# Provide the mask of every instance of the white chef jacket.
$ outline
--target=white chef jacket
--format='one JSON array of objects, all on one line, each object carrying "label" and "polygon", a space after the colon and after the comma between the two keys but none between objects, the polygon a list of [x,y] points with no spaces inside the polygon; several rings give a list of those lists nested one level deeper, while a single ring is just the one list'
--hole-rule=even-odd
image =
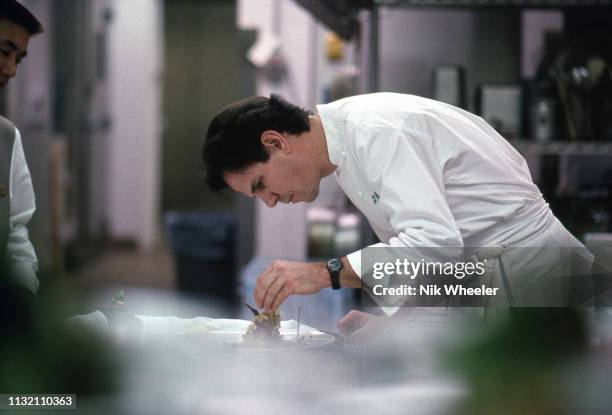
[{"label": "white chef jacket", "polygon": [[[529,237],[552,227],[565,235],[570,246],[582,246],[556,220],[531,177],[525,160],[512,146],[480,117],[447,104],[416,96],[391,93],[377,93],[347,98],[316,107],[324,128],[330,161],[337,167],[335,174],[338,184],[357,208],[364,213],[381,243],[372,246],[411,247],[477,247],[518,245],[529,246]],[[353,270],[362,277],[361,250],[346,256]]]},{"label": "white chef jacket", "polygon": [[36,293],[39,287],[39,283],[36,273],[38,266],[38,261],[32,244],[29,239],[27,226],[35,210],[35,198],[30,173],[26,162],[19,130],[16,129],[11,159],[10,178],[10,203],[9,232],[6,254],[6,260],[9,267],[9,274],[15,284],[21,285]]}]

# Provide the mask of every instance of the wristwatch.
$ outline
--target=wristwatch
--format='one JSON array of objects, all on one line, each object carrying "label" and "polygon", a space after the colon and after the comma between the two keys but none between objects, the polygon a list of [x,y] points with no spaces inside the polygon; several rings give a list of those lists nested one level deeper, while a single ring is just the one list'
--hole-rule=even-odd
[{"label": "wristwatch", "polygon": [[343,266],[342,262],[336,258],[332,258],[327,263],[327,269],[330,274],[331,284],[332,289],[336,290],[341,288],[340,285],[340,272]]}]

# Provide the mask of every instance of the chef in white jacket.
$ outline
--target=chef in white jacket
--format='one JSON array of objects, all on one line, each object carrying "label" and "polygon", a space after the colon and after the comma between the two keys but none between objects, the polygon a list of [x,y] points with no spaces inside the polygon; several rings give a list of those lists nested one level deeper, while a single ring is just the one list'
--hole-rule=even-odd
[{"label": "chef in white jacket", "polygon": [[[490,259],[496,268],[505,268],[500,278],[507,279],[513,268],[526,266],[530,262],[523,252],[512,258],[510,247],[583,247],[554,216],[531,177],[524,158],[502,137],[480,117],[450,105],[415,96],[391,93],[378,93],[351,97],[318,107],[314,115],[277,98],[250,98],[231,105],[220,112],[210,124],[202,156],[210,188],[217,190],[227,187],[251,197],[258,197],[272,208],[278,203],[311,202],[317,197],[320,180],[333,173],[341,188],[357,208],[364,213],[380,241],[378,247],[445,248],[445,255],[465,255],[464,248],[481,259]],[[326,287],[360,287],[363,273],[361,261],[362,250],[325,263],[275,262],[258,277],[254,300],[261,309],[275,309],[290,295],[315,293]],[[558,267],[562,255],[549,258],[549,266]],[[503,300],[512,305],[512,294],[509,286]]]},{"label": "chef in white jacket", "polygon": [[[7,119],[0,117],[0,277],[0,282],[32,294],[37,292],[39,284],[36,274],[38,263],[36,255],[28,234],[27,225],[35,210],[35,199],[31,178],[24,154],[21,136],[18,129]],[[4,0],[0,6],[0,88],[4,88],[17,73],[18,65],[26,55],[30,37],[43,31],[42,25],[25,7],[13,0]]]}]

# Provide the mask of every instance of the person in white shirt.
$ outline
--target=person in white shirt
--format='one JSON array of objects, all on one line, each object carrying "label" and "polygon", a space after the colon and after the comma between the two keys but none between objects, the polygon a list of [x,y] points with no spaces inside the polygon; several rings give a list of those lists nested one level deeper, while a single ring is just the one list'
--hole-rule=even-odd
[{"label": "person in white shirt", "polygon": [[[320,180],[334,173],[339,185],[355,206],[363,212],[381,242],[376,247],[441,248],[495,247],[482,257],[499,260],[499,268],[505,267],[500,258],[505,254],[506,268],[514,265],[525,266],[530,260],[524,256],[511,258],[504,246],[538,246],[583,247],[554,216],[531,177],[524,158],[502,137],[480,117],[450,105],[417,96],[391,93],[377,93],[346,98],[329,104],[317,106],[317,113],[313,114],[286,102],[277,96],[249,98],[226,107],[211,121],[202,153],[209,188],[219,191],[228,187],[247,196],[260,198],[270,208],[279,203],[311,202],[318,196]],[[276,261],[259,276],[254,295],[256,304],[265,310],[274,310],[290,295],[315,293],[326,287],[361,287],[363,250],[341,258],[319,263]],[[340,323],[341,328],[363,324],[367,319],[363,314],[351,312]],[[547,261],[554,266],[559,262],[557,256]],[[476,248],[470,254],[482,255]]]},{"label": "person in white shirt", "polygon": [[[35,199],[31,178],[24,154],[20,133],[16,127],[7,119],[0,117],[0,271],[2,276],[0,282],[35,295],[40,284],[36,275],[38,263],[34,249],[29,239],[27,226],[35,210]],[[0,88],[4,88],[17,73],[18,65],[27,54],[30,37],[43,31],[41,23],[24,7],[15,0],[4,0],[0,5]]]}]

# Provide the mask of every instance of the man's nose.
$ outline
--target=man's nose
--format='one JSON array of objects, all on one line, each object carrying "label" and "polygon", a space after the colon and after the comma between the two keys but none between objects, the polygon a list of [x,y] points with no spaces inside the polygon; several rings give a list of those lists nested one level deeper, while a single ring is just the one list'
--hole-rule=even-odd
[{"label": "man's nose", "polygon": [[260,195],[261,200],[270,208],[274,207],[277,203],[279,199],[279,195],[275,193],[271,192],[267,192],[264,194]]},{"label": "man's nose", "polygon": [[17,72],[17,63],[15,58],[11,57],[3,62],[1,69],[3,75],[7,76],[11,78],[15,76]]}]

